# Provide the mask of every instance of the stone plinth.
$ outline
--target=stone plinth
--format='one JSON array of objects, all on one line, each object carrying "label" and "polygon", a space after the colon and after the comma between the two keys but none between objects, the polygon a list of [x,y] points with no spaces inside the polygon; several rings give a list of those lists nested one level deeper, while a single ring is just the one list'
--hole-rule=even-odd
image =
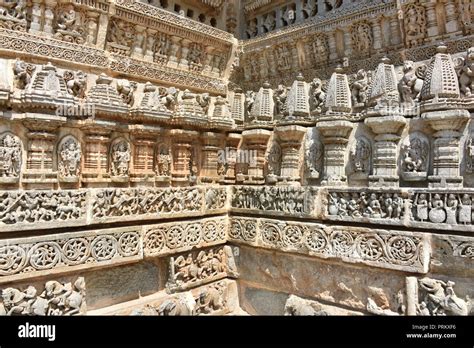
[{"label": "stone plinth", "polygon": [[335,185],[347,184],[347,178],[345,174],[345,155],[349,137],[354,126],[353,124],[347,121],[325,121],[317,124],[316,127],[320,132],[323,137],[324,149],[325,156],[323,184],[332,186]]},{"label": "stone plinth", "polygon": [[399,181],[399,177],[397,172],[398,143],[400,140],[400,136],[406,124],[406,119],[401,116],[385,116],[379,117],[369,118],[365,120],[365,124],[370,127],[372,131],[376,134],[375,138],[374,165],[374,174],[369,177],[369,186],[387,186],[398,187]]}]

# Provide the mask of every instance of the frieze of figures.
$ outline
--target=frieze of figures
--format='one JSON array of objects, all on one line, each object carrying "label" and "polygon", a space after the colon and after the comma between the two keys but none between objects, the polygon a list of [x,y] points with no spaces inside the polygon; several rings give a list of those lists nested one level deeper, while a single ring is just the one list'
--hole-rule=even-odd
[{"label": "frieze of figures", "polygon": [[330,226],[311,223],[292,223],[275,220],[232,217],[230,224],[229,236],[231,240],[260,247],[304,254],[322,258],[336,258],[349,263],[362,263],[377,267],[402,270],[425,274],[428,270],[427,257],[429,250],[428,240],[421,234],[348,227]]},{"label": "frieze of figures", "polygon": [[184,290],[227,277],[237,278],[238,274],[236,263],[234,257],[232,246],[223,246],[214,248],[197,251],[186,254],[171,257],[169,260],[169,275],[166,287],[169,292]]},{"label": "frieze of figures", "polygon": [[313,197],[314,191],[310,188],[306,188],[290,186],[273,187],[267,186],[260,187],[246,186],[235,186],[232,201],[232,207],[238,209],[273,212],[278,212],[292,214],[311,214],[313,206]]},{"label": "frieze of figures", "polygon": [[39,289],[31,285],[25,288],[8,287],[1,290],[0,314],[10,316],[14,315],[37,316],[68,316],[84,314],[86,312],[85,293],[85,281],[83,277],[79,277],[73,282],[63,282],[52,280],[45,283],[43,289]]}]

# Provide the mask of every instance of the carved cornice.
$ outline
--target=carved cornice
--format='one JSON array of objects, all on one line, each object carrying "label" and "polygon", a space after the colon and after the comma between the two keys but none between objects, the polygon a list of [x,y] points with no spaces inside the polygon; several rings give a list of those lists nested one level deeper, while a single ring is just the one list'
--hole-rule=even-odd
[{"label": "carved cornice", "polygon": [[116,16],[135,22],[144,26],[165,29],[170,33],[175,35],[186,34],[189,38],[189,32],[205,41],[233,44],[235,40],[233,35],[224,31],[178,15],[150,5],[133,0],[116,0]]},{"label": "carved cornice", "polygon": [[316,16],[304,22],[261,35],[252,39],[240,41],[245,51],[249,51],[266,47],[270,40],[272,45],[277,45],[281,43],[298,39],[321,32],[328,31],[337,28],[341,28],[355,21],[371,17],[376,17],[382,14],[386,14],[392,12],[395,16],[396,6],[396,1],[393,0],[388,3],[379,3],[372,0],[367,0],[364,2],[357,2],[351,5],[323,15]]}]

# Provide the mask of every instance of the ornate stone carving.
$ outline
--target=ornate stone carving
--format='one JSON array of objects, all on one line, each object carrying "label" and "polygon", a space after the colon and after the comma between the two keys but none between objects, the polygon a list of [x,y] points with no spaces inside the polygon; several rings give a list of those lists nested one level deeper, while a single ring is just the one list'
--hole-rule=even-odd
[{"label": "ornate stone carving", "polygon": [[9,0],[0,2],[0,28],[22,31],[26,31],[27,23],[26,19],[27,13],[27,0],[19,0],[7,1]]},{"label": "ornate stone carving", "polygon": [[232,207],[242,209],[250,209],[268,211],[283,212],[291,214],[306,213],[306,214],[310,213],[312,202],[311,203],[312,196],[310,191],[302,188],[287,186],[289,187],[268,187],[238,186],[234,188],[234,193],[232,203]]},{"label": "ornate stone carving", "polygon": [[111,175],[118,177],[127,177],[129,174],[129,166],[131,158],[131,153],[130,144],[124,139],[117,139],[111,147],[110,161],[111,165]]},{"label": "ornate stone carving", "polygon": [[417,279],[413,277],[407,277],[407,289],[408,315],[433,316],[444,316],[461,315],[466,316],[470,313],[472,306],[471,302],[469,298],[463,299],[457,296],[454,290],[455,282],[449,281],[446,282],[441,280],[426,277],[421,279]]},{"label": "ornate stone carving", "polygon": [[18,180],[20,173],[22,165],[22,147],[20,139],[12,133],[7,132],[0,135],[0,182],[5,181],[14,180]]},{"label": "ornate stone carving", "polygon": [[351,88],[352,100],[352,104],[356,107],[361,107],[365,106],[368,97],[367,94],[369,85],[368,81],[367,72],[362,69],[357,72],[356,76],[356,80],[352,83]]},{"label": "ornate stone carving", "polygon": [[36,68],[33,64],[29,64],[19,59],[16,59],[13,69],[17,83],[18,88],[23,89],[24,89],[30,84],[32,75]]},{"label": "ornate stone carving", "polygon": [[168,282],[166,286],[168,292],[174,292],[178,290],[184,290],[230,276],[231,277],[238,277],[238,273],[236,268],[231,246],[225,246],[220,248],[204,250],[175,257],[171,257],[169,263],[170,270]]},{"label": "ornate stone carving", "polygon": [[425,38],[427,27],[426,13],[425,7],[421,5],[417,2],[408,5],[404,9],[405,14],[404,21],[406,37],[406,42],[409,47],[412,47],[423,43],[423,39]]},{"label": "ornate stone carving", "polygon": [[54,37],[60,40],[73,43],[80,44],[84,44],[86,40],[87,31],[85,27],[86,25],[85,15],[79,11],[78,12],[72,4],[67,4],[56,7],[56,13],[55,17],[54,28],[55,32]]},{"label": "ornate stone carving", "polygon": [[443,223],[455,225],[457,224],[468,225],[472,224],[473,219],[472,210],[472,194],[466,193],[426,193],[420,192],[415,195],[412,204],[412,218],[414,221],[427,222],[438,224]]},{"label": "ornate stone carving", "polygon": [[374,40],[371,25],[367,22],[363,21],[353,25],[351,28],[352,45],[359,54],[369,54],[373,46],[373,42]]},{"label": "ornate stone carving", "polygon": [[160,213],[164,214],[174,213],[197,212],[201,210],[202,204],[202,194],[198,188],[190,188],[138,189],[106,189],[97,191],[93,200],[92,213],[94,218],[123,217],[138,215],[155,214]]},{"label": "ornate stone carving", "polygon": [[134,94],[137,88],[137,84],[134,82],[126,80],[121,80],[117,81],[117,90],[122,97],[125,104],[130,105],[128,106],[133,106],[134,102]]},{"label": "ornate stone carving", "polygon": [[462,94],[466,97],[473,97],[474,68],[474,47],[468,48],[468,50],[465,58],[461,57],[456,61],[458,78],[459,78],[460,89]]},{"label": "ornate stone carving", "polygon": [[429,165],[429,160],[430,148],[428,139],[422,133],[412,133],[408,138],[408,144],[404,145],[403,150],[404,153],[401,166],[404,179],[409,181],[418,180],[425,180],[427,177],[427,173]]},{"label": "ornate stone carving", "polygon": [[[285,222],[277,220],[258,219],[257,226],[247,226],[252,221],[255,225],[255,220],[233,217],[230,224],[229,237],[233,240],[261,247],[299,253],[324,258],[337,258],[350,263],[362,263],[378,267],[410,271],[418,273],[426,273],[428,264],[425,259],[428,246],[427,241],[422,234],[405,233],[393,231],[380,230],[335,226],[327,226],[313,223]],[[253,238],[245,237],[248,230],[253,231]]]},{"label": "ornate stone carving", "polygon": [[313,114],[316,113],[320,113],[324,104],[326,98],[326,94],[323,90],[322,85],[322,81],[318,78],[314,78],[310,85],[310,101],[309,99],[311,113]]},{"label": "ornate stone carving", "polygon": [[86,193],[82,191],[27,191],[19,192],[5,191],[0,194],[1,199],[0,210],[0,219],[2,223],[7,225],[61,221],[69,221],[84,218],[84,206]]},{"label": "ornate stone carving", "polygon": [[405,61],[403,65],[403,76],[399,83],[399,89],[401,101],[405,103],[412,104],[419,101],[422,88],[423,84],[424,75],[426,68],[425,64],[415,69],[413,61]]},{"label": "ornate stone carving", "polygon": [[81,71],[74,72],[72,71],[66,71],[64,74],[64,80],[65,78],[68,93],[76,97],[81,98],[85,98],[85,93],[87,86],[87,74]]},{"label": "ornate stone carving", "polygon": [[81,158],[82,156],[80,143],[72,136],[67,136],[62,139],[58,147],[58,173],[61,179],[66,180],[77,180],[79,177],[81,169]]},{"label": "ornate stone carving", "polygon": [[83,277],[79,277],[74,283],[70,282],[66,283],[53,280],[45,283],[44,289],[41,293],[33,286],[29,286],[23,290],[11,287],[2,289],[2,303],[0,303],[0,315],[23,315],[54,316],[63,315],[68,316],[82,314],[85,312],[85,282]]},{"label": "ornate stone carving", "polygon": [[371,166],[372,154],[371,145],[368,139],[364,137],[359,137],[353,145],[350,155],[351,162],[353,171],[356,176],[361,175],[366,177],[370,174],[371,170]]},{"label": "ornate stone carving", "polygon": [[348,193],[330,192],[328,199],[328,212],[329,216],[345,218],[344,217],[356,218],[356,219],[365,217],[373,219],[400,219],[404,216],[405,207],[404,200],[399,193],[373,193],[359,192]]}]

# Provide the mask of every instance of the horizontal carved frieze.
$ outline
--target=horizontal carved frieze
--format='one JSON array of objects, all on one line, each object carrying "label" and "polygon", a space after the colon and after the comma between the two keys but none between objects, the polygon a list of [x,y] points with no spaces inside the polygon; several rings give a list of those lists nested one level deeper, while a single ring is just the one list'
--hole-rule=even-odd
[{"label": "horizontal carved frieze", "polygon": [[78,232],[26,238],[4,240],[0,241],[0,283],[3,283],[33,276],[95,268],[108,265],[125,263],[139,260],[143,258],[142,249],[142,240],[140,228],[134,227],[109,230],[103,230],[87,232]]},{"label": "horizontal carved frieze", "polygon": [[298,253],[328,259],[337,259],[350,263],[360,263],[377,267],[420,273],[426,273],[428,269],[428,263],[430,248],[427,236],[422,234],[337,226],[331,226],[309,223],[285,222],[277,220],[263,219],[252,219],[237,217],[233,217],[230,222],[229,239],[233,241],[271,249]]},{"label": "horizontal carved frieze", "polygon": [[202,250],[192,252],[178,256],[174,256],[169,259],[169,268],[168,281],[166,285],[167,291],[171,293],[173,292],[185,290],[228,277],[237,278],[238,274],[237,267],[235,261],[232,247],[228,246],[223,246]]},{"label": "horizontal carved frieze", "polygon": [[151,226],[146,228],[143,241],[145,257],[153,257],[186,251],[196,248],[200,248],[217,244],[224,244],[227,240],[227,217],[215,217],[208,219],[204,219],[188,222],[183,222],[178,224],[174,223],[168,223]]},{"label": "horizontal carved frieze", "polygon": [[10,316],[14,315],[37,316],[68,316],[84,314],[86,311],[85,290],[86,292],[85,279],[80,277],[73,282],[62,282],[54,280],[47,281],[42,288],[30,285],[24,288],[8,287],[1,289],[0,314]]},{"label": "horizontal carved frieze", "polygon": [[227,212],[227,192],[225,187],[219,188],[197,186],[193,187],[155,188],[123,188],[76,190],[60,190],[56,191],[42,190],[16,191],[0,191],[0,231],[7,232],[36,229],[45,229],[87,225],[101,223],[131,221],[147,219],[152,220],[164,218],[183,217]]}]

